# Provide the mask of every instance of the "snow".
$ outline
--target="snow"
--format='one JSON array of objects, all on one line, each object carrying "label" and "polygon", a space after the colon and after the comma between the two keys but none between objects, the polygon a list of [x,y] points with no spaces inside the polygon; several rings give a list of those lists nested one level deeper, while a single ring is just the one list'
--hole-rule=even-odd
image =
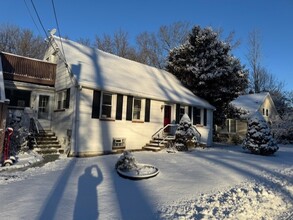
[{"label": "snow", "polygon": [[139,162],[153,165],[159,169],[160,173],[154,178],[136,181],[123,178],[118,175],[115,169],[115,165],[119,158],[120,154],[85,158],[72,158],[62,157],[58,160],[48,163],[41,167],[30,168],[24,171],[6,170],[0,172],[0,185],[1,189],[0,210],[1,219],[157,219],[274,219],[286,219],[293,211],[293,145],[281,145],[279,150],[272,156],[263,156],[247,153],[239,146],[228,146],[219,145],[209,148],[201,149],[173,154],[169,154],[165,151],[157,152],[131,152]]},{"label": "snow", "polygon": [[257,111],[249,118],[247,128],[247,132],[246,137],[243,142],[243,146],[244,148],[249,150],[254,153],[261,154],[265,155],[272,154],[278,150],[277,142],[274,139],[270,129],[267,123],[262,115]]},{"label": "snow", "polygon": [[232,105],[237,108],[243,110],[248,111],[248,115],[245,116],[248,117],[249,117],[249,115],[254,113],[259,110],[260,107],[263,103],[265,99],[269,94],[268,92],[263,92],[261,93],[252,94],[242,95],[240,96],[231,102]]},{"label": "snow", "polygon": [[204,100],[194,95],[191,91],[184,87],[178,79],[172,74],[164,70],[156,68],[133,61],[96,49],[88,47],[66,39],[62,39],[62,47],[59,37],[54,36],[54,40],[57,44],[59,48],[63,48],[66,56],[67,63],[69,64],[70,70],[80,85],[88,87],[88,88],[97,89],[118,93],[127,94],[166,101],[177,102],[196,106],[200,106],[209,109],[214,109],[214,107]]}]

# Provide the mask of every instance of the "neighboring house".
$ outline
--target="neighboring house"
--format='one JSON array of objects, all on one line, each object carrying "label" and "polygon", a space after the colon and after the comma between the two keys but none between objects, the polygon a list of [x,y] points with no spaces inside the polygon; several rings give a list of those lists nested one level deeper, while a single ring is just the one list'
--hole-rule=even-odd
[{"label": "neighboring house", "polygon": [[54,86],[55,82],[56,64],[47,62],[42,60],[33,59],[4,52],[1,52],[0,55],[3,74],[6,98],[10,100],[8,110],[9,118],[16,117],[21,117],[27,108],[33,117],[38,120],[39,130],[50,130],[52,118],[51,117],[53,109],[55,92]]},{"label": "neighboring house", "polygon": [[277,110],[271,97],[269,92],[263,92],[261,93],[242,95],[237,98],[230,103],[231,105],[241,112],[242,112],[241,116],[237,119],[233,118],[226,120],[226,125],[224,129],[220,128],[216,128],[218,132],[224,134],[231,134],[229,135],[237,134],[243,137],[246,135],[247,129],[247,121],[250,116],[257,111],[261,113],[266,121],[271,124],[273,119],[278,116]]},{"label": "neighboring house", "polygon": [[6,123],[7,109],[8,103],[9,105],[9,101],[10,100],[6,99],[4,85],[3,71],[1,59],[1,55],[0,58],[0,161],[2,160],[2,156],[3,146],[5,134]]},{"label": "neighboring house", "polygon": [[111,152],[118,146],[125,145],[127,149],[141,149],[152,137],[158,130],[168,124],[178,122],[184,113],[188,113],[193,123],[201,134],[201,142],[207,145],[212,145],[213,112],[215,108],[204,100],[196,96],[189,90],[185,88],[175,76],[168,72],[120,57],[67,40],[54,36],[49,39],[49,47],[45,55],[44,59],[50,62],[57,63],[56,81],[55,86],[56,92],[54,110],[52,116],[52,128],[58,136],[59,140],[63,140],[63,144],[67,149],[70,156],[83,156]]}]

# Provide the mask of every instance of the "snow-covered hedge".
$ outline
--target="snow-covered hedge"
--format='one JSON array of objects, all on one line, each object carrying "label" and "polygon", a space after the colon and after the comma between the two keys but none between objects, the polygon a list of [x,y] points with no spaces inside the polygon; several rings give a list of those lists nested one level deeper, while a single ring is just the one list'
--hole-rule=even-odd
[{"label": "snow-covered hedge", "polygon": [[246,149],[250,150],[252,153],[264,155],[269,155],[275,153],[279,148],[271,133],[271,131],[267,123],[263,117],[259,112],[257,112],[252,115],[248,121],[248,127],[246,137],[243,143],[243,148]]}]

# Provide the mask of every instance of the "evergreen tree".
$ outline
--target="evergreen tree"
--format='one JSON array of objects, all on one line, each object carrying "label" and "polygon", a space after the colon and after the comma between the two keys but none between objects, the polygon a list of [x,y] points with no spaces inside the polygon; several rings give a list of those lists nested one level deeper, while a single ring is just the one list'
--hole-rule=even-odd
[{"label": "evergreen tree", "polygon": [[250,118],[248,122],[248,125],[246,137],[243,143],[243,148],[246,149],[250,150],[252,153],[264,155],[269,155],[274,153],[278,150],[278,146],[271,133],[271,131],[267,123],[263,117],[259,112],[255,112]]},{"label": "evergreen tree", "polygon": [[175,141],[175,145],[177,150],[180,151],[187,151],[189,147],[195,147],[196,141],[197,141],[196,137],[197,133],[193,126],[192,125],[191,121],[188,115],[185,113],[182,117],[179,123],[179,125],[176,131],[175,136],[176,136]]},{"label": "evergreen tree", "polygon": [[220,40],[218,34],[210,28],[201,29],[199,26],[195,26],[189,36],[189,40],[184,44],[172,50],[169,55],[168,60],[167,70],[172,73],[188,88],[196,95],[205,99],[216,107],[215,118],[215,123],[222,124],[225,118],[223,114],[231,101],[244,92],[248,84],[248,73],[241,64],[239,60],[230,54],[231,48],[229,44]]}]

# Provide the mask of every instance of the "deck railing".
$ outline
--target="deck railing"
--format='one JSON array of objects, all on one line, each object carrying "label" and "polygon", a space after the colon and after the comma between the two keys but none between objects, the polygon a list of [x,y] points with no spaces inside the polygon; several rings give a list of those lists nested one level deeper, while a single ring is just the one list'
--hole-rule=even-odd
[{"label": "deck railing", "polygon": [[55,82],[56,72],[56,64],[51,63],[40,60],[33,59],[15,55],[1,52],[0,55],[1,55],[2,65],[4,77],[5,80],[9,80],[25,82],[39,84],[43,85],[54,86]]}]

